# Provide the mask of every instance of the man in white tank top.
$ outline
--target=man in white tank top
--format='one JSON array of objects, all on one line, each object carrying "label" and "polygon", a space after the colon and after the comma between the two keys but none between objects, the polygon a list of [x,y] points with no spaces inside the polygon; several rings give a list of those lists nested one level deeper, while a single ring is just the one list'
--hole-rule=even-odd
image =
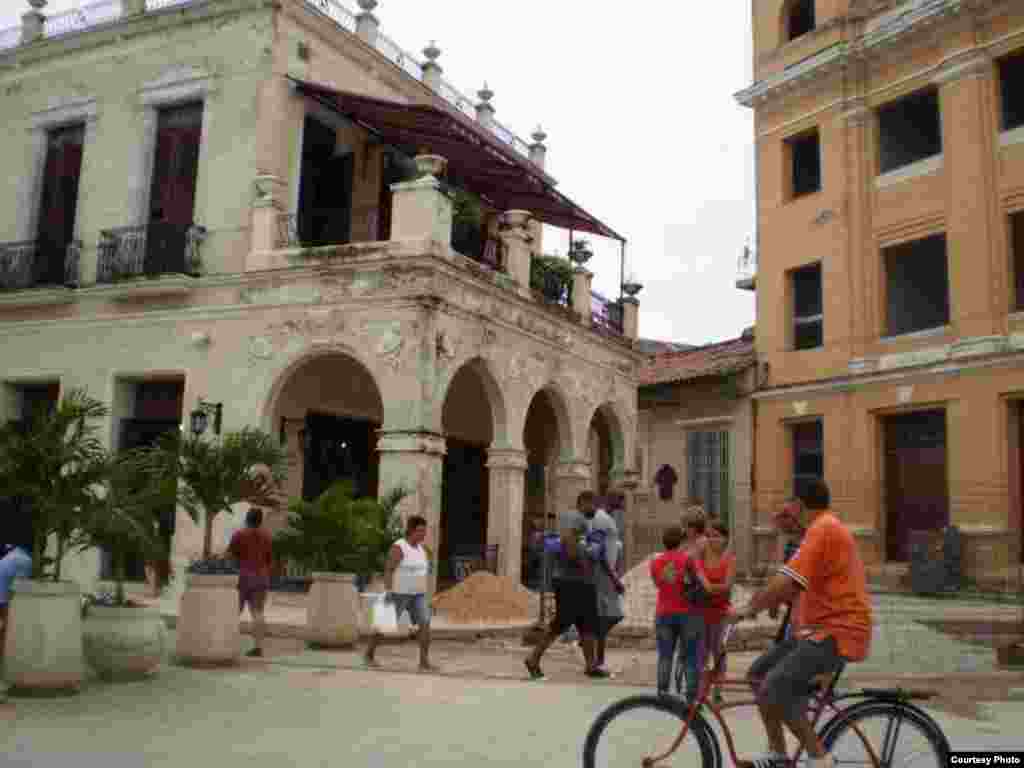
[{"label": "man in white tank top", "polygon": [[[395,604],[397,614],[400,619],[403,612],[408,612],[411,622],[417,626],[420,649],[420,662],[419,667],[421,671],[439,671],[429,660],[431,608],[427,599],[427,588],[430,569],[430,556],[424,544],[427,532],[427,522],[423,517],[416,515],[409,518],[406,525],[406,536],[392,545],[385,568],[385,584],[390,587],[385,599]],[[381,636],[375,633],[370,638],[364,657],[367,666],[378,667],[375,657],[375,652]]]}]

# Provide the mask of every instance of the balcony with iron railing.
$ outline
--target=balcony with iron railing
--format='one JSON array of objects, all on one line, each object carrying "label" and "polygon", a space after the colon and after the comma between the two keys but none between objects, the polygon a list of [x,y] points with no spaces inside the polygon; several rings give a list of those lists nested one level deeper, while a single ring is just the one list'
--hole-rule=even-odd
[{"label": "balcony with iron railing", "polygon": [[15,296],[14,292],[28,291],[32,289],[51,289],[49,298],[56,302],[66,299],[66,288],[76,287],[79,283],[79,274],[82,243],[76,239],[62,247],[36,240],[0,243],[0,303],[7,305],[14,303],[48,303],[38,290],[32,295]]},{"label": "balcony with iron railing", "polygon": [[206,236],[206,229],[198,225],[185,226],[153,221],[150,225],[120,227],[101,230],[98,247],[96,282],[98,286],[123,286],[126,291],[114,293],[125,296],[162,293],[171,294],[191,291],[194,278],[200,274],[202,266],[200,248]]},{"label": "balcony with iron railing", "polygon": [[756,290],[757,260],[755,252],[748,245],[745,246],[738,259],[736,287],[743,290]]}]

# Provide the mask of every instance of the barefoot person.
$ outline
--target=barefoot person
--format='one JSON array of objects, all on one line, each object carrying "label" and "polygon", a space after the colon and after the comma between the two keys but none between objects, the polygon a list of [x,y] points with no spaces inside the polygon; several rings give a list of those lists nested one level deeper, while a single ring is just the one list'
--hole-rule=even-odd
[{"label": "barefoot person", "polygon": [[246,654],[251,657],[261,657],[263,653],[263,645],[265,634],[264,610],[270,587],[270,572],[272,560],[272,541],[270,535],[261,528],[263,517],[263,510],[254,506],[248,512],[246,518],[246,527],[234,532],[227,551],[239,561],[239,613],[241,614],[248,604],[253,623],[254,647]]},{"label": "barefoot person", "polygon": [[748,673],[768,739],[769,752],[752,761],[754,768],[784,768],[788,763],[783,724],[797,737],[808,755],[808,768],[833,768],[833,758],[826,753],[806,713],[812,679],[835,673],[845,661],[862,661],[868,654],[872,630],[872,610],[867,591],[865,569],[852,533],[830,510],[830,492],[823,481],[815,480],[802,492],[804,523],[809,525],[799,550],[744,607],[726,618],[732,621],[755,617],[760,612],[799,596],[797,629],[792,637],[774,646],[753,663]]},{"label": "barefoot person", "polygon": [[[430,566],[430,555],[424,543],[427,533],[427,520],[419,515],[409,517],[406,526],[406,536],[395,543],[391,548],[385,568],[385,584],[390,586],[384,599],[394,603],[398,619],[407,611],[411,623],[417,626],[420,651],[419,667],[421,671],[438,671],[437,667],[431,664],[429,659],[431,610],[427,597],[427,589]],[[378,667],[375,655],[381,636],[376,632],[371,635],[364,657],[367,666]]]}]

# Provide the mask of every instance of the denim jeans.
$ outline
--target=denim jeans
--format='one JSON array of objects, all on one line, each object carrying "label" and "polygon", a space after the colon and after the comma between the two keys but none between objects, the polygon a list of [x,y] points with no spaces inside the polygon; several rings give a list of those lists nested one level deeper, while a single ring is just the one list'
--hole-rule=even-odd
[{"label": "denim jeans", "polygon": [[686,678],[686,697],[691,700],[697,695],[700,678],[700,659],[704,638],[704,616],[689,614],[670,614],[656,617],[656,639],[658,659],[657,676],[658,692],[663,693],[669,692],[672,679],[672,668],[678,652],[679,659],[676,669],[676,691],[681,693],[684,670]]}]

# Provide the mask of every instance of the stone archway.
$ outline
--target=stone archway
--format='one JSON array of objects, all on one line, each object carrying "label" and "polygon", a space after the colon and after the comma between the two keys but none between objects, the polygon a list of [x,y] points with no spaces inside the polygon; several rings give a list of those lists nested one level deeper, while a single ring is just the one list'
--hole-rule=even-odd
[{"label": "stone archway", "polygon": [[627,436],[624,429],[623,422],[612,403],[604,403],[596,408],[589,420],[585,456],[590,465],[594,492],[600,495],[605,495],[611,492],[627,466]]},{"label": "stone archway", "polygon": [[484,558],[492,526],[491,516],[494,511],[490,502],[489,449],[496,442],[501,442],[505,433],[505,407],[502,392],[486,362],[478,357],[461,366],[448,383],[442,407],[441,419],[445,445],[442,475],[440,522],[438,534],[438,578],[440,584],[449,583],[459,576],[459,562]]},{"label": "stone archway", "polygon": [[345,480],[351,482],[356,496],[376,496],[379,482],[379,460],[376,448],[377,432],[384,418],[382,397],[375,378],[366,366],[353,355],[344,351],[331,349],[316,351],[301,357],[282,372],[268,399],[265,416],[273,432],[283,437],[291,468],[286,489],[288,497],[315,498],[334,482]]}]

